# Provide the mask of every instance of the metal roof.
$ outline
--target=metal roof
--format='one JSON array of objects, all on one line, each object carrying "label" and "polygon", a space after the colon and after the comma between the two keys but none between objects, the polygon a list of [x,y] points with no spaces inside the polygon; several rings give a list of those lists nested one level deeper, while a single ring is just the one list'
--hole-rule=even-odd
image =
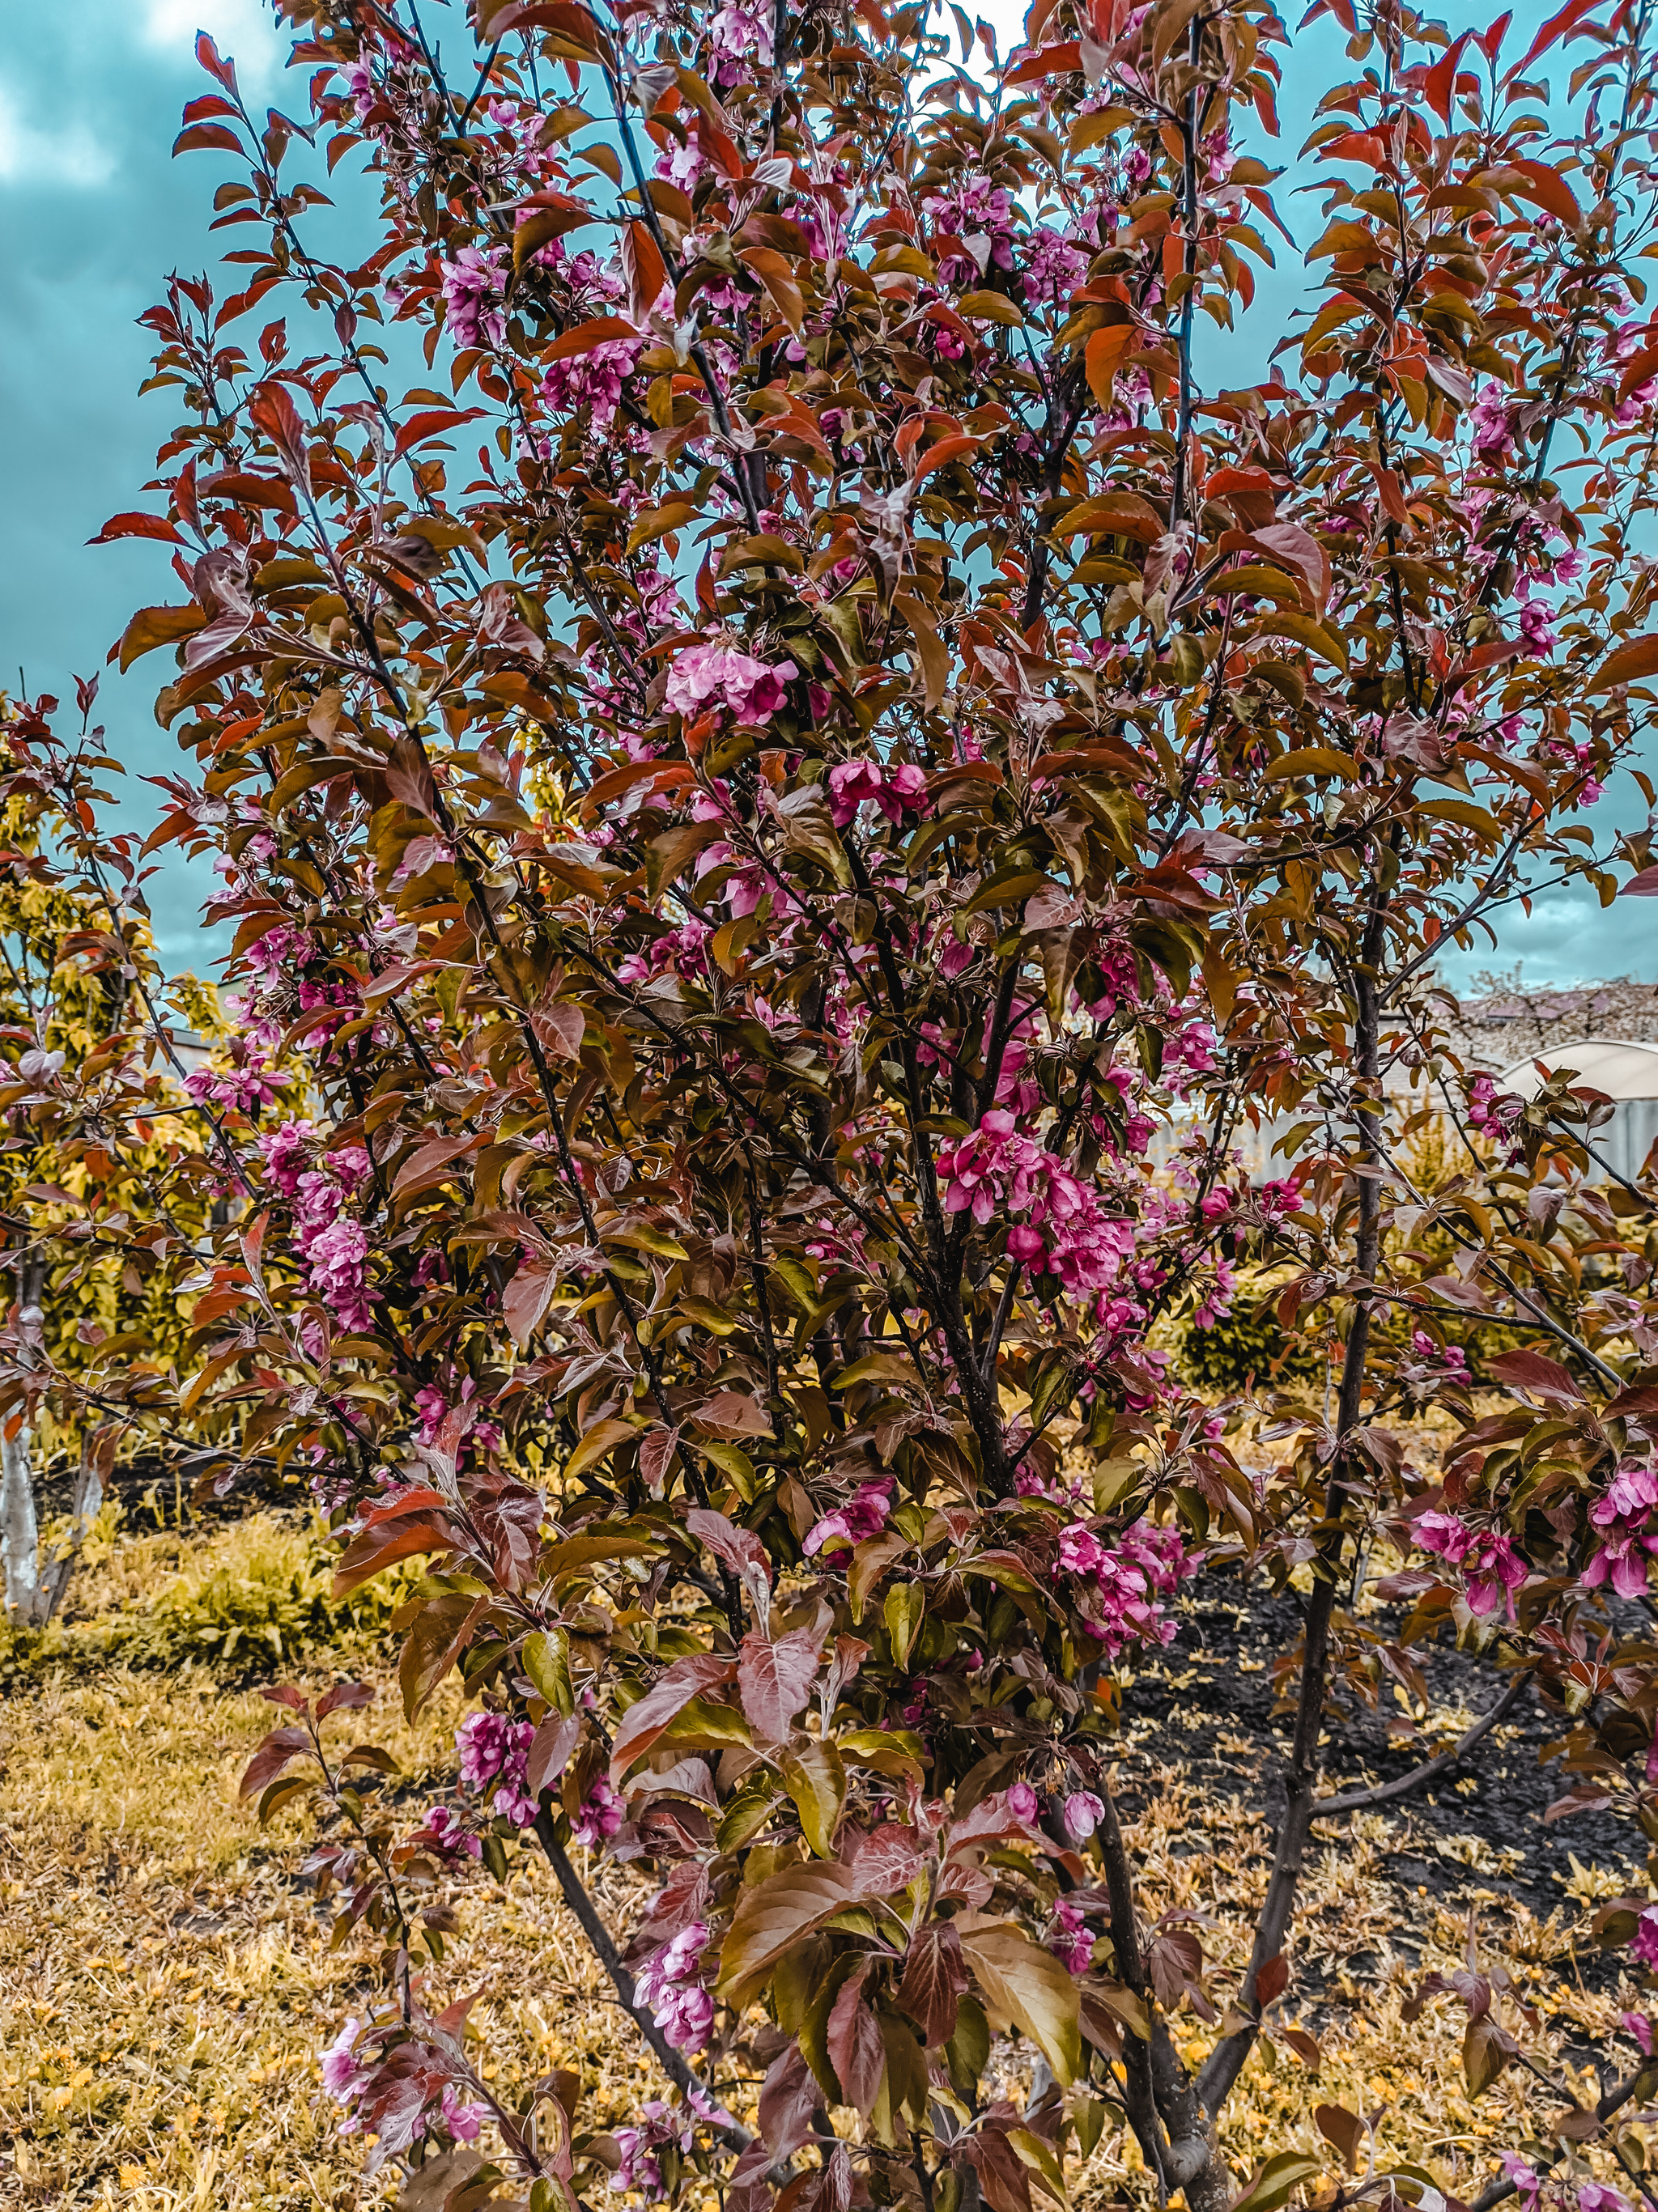
[{"label": "metal roof", "polygon": [[1527,1097],[1535,1095],[1545,1079],[1539,1072],[1539,1062],[1551,1072],[1570,1071],[1580,1083],[1616,1100],[1658,1099],[1658,1043],[1602,1037],[1591,1038],[1563,1043],[1551,1051],[1521,1060],[1500,1079],[1499,1088]]}]

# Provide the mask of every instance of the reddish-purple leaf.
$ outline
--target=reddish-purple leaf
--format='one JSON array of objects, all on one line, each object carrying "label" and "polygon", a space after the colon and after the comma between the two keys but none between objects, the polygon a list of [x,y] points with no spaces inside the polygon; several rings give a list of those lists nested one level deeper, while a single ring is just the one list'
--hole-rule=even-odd
[{"label": "reddish-purple leaf", "polygon": [[826,2051],[846,2101],[867,2116],[873,2107],[886,2065],[885,2047],[877,2016],[863,1998],[868,1968],[860,1968],[843,1984],[831,2009],[826,2033]]},{"label": "reddish-purple leaf", "polygon": [[769,1586],[771,1577],[771,1563],[764,1545],[752,1531],[735,1526],[724,1514],[710,1509],[694,1508],[686,1516],[686,1528],[735,1574],[741,1576],[746,1570],[760,1574]]},{"label": "reddish-purple leaf", "polygon": [[811,2135],[814,2112],[822,2094],[796,2042],[792,2040],[772,2063],[762,2085],[759,2103],[759,2129],[772,2159],[781,2160],[789,2157]]},{"label": "reddish-purple leaf", "polygon": [[692,1654],[674,1662],[642,1698],[630,1707],[619,1725],[613,1741],[610,1765],[613,1782],[619,1781],[633,1760],[643,1755],[686,1705],[710,1688],[730,1681],[737,1673],[736,1662],[714,1654]]},{"label": "reddish-purple leaf", "polygon": [[870,1834],[860,1838],[850,1856],[850,1869],[853,1887],[861,1897],[888,1896],[908,1886],[925,1862],[917,1831],[891,1821],[883,1823]]},{"label": "reddish-purple leaf", "polygon": [[1254,1978],[1254,1992],[1258,2004],[1264,2007],[1274,2002],[1289,1987],[1289,1970],[1287,1961],[1282,1954],[1277,1954],[1258,1970]]},{"label": "reddish-purple leaf", "polygon": [[1497,1379],[1538,1399],[1564,1404],[1582,1404],[1584,1395],[1576,1382],[1558,1363],[1538,1352],[1521,1350],[1494,1356],[1485,1363],[1489,1372]]},{"label": "reddish-purple leaf", "polygon": [[244,1800],[262,1790],[275,1778],[296,1758],[314,1751],[308,1731],[300,1728],[283,1727],[269,1732],[256,1749],[240,1782],[239,1796]]},{"label": "reddish-purple leaf", "polygon": [[960,1998],[968,1987],[969,1977],[959,1936],[952,1923],[942,1921],[926,1926],[911,1942],[897,1996],[898,2006],[918,2025],[928,2049],[936,2049],[948,2041],[955,2028]]},{"label": "reddish-purple leaf", "polygon": [[582,1723],[580,1716],[566,1716],[549,1712],[535,1732],[526,1760],[526,1786],[528,1796],[535,1798],[561,1776],[581,1735]]},{"label": "reddish-purple leaf", "polygon": [[183,543],[172,522],[165,517],[138,512],[127,512],[114,515],[106,521],[96,536],[86,542],[89,544],[103,544],[125,538],[137,538],[177,543]]},{"label": "reddish-purple leaf", "polygon": [[807,1702],[820,1667],[818,1639],[808,1630],[795,1630],[773,1642],[758,1632],[746,1635],[741,1646],[738,1673],[739,1697],[745,1714],[760,1738],[770,1744],[782,1743],[789,1736],[794,1718]]},{"label": "reddish-purple leaf", "polygon": [[336,1711],[364,1709],[373,1702],[375,1692],[370,1686],[358,1681],[346,1681],[334,1686],[323,1694],[316,1707],[316,1717],[319,1724]]}]

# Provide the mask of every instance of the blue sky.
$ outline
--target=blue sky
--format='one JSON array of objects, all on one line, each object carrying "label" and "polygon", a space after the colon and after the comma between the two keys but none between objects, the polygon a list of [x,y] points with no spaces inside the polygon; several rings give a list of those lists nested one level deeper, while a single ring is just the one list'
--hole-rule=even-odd
[{"label": "blue sky", "polygon": [[[77,0],[70,7],[0,9],[0,684],[72,696],[71,674],[98,671],[132,607],[179,596],[162,548],[135,541],[96,549],[85,544],[109,514],[137,506],[173,414],[168,394],[138,398],[152,347],[135,319],[162,290],[168,271],[210,268],[221,242],[208,237],[211,191],[224,172],[211,156],[169,157],[181,103],[204,86],[192,51],[198,25],[235,56],[249,94],[283,105],[283,46],[259,0]],[[1549,893],[1528,920],[1511,913],[1495,965],[1522,960],[1531,981],[1562,982],[1624,973],[1658,978],[1658,952],[1643,903],[1621,902],[1603,914],[1590,897]],[[155,812],[142,778],[172,768],[177,753],[150,714],[157,664],[143,660],[125,680],[104,669],[99,713],[129,774],[125,816],[147,822]],[[211,953],[194,920],[206,882],[174,864],[150,885],[160,944],[169,966],[201,965]],[[1301,142],[1309,105],[1341,45],[1327,24],[1297,37],[1288,71],[1280,160]],[[1265,289],[1246,336],[1208,349],[1216,377],[1240,381],[1280,334],[1296,287],[1294,270]],[[1641,802],[1625,775],[1595,811],[1597,827],[1622,810],[1638,819]],[[985,10],[1007,41],[1023,9],[1001,0]],[[1318,203],[1301,200],[1300,226],[1310,233]],[[439,9],[438,24],[460,31],[459,14]]]}]

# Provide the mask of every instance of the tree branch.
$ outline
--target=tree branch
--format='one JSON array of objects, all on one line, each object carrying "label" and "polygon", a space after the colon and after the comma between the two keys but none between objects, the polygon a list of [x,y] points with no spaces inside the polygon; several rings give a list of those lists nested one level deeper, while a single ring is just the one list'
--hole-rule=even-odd
[{"label": "tree branch", "polygon": [[[634,1978],[626,1968],[602,1919],[558,1838],[554,1814],[545,1808],[537,1816],[533,1829],[557,1879],[566,1902],[615,1989],[619,1998],[671,2081],[689,2098],[694,2091],[714,2110],[718,2101],[680,2051],[669,2044],[649,2009],[637,2002]],[[714,2131],[735,2151],[747,2150],[755,2138],[735,2123],[715,2124]]]},{"label": "tree branch", "polygon": [[1314,1819],[1335,1817],[1399,1799],[1414,1792],[1465,1759],[1481,1740],[1502,1722],[1517,1702],[1531,1676],[1524,1672],[1515,1677],[1493,1706],[1472,1725],[1454,1746],[1425,1762],[1406,1774],[1387,1783],[1315,1801],[1312,1809]]}]

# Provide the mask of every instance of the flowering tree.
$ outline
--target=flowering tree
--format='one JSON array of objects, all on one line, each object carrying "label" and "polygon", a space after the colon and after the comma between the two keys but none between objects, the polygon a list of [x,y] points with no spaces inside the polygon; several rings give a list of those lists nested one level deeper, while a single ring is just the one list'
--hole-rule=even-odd
[{"label": "flowering tree", "polygon": [[[1328,201],[1304,312],[1257,384],[1204,389],[1197,333],[1235,329],[1282,231],[1268,166],[1282,27],[1266,0],[1038,0],[1009,60],[956,9],[960,62],[927,9],[477,0],[476,50],[441,55],[411,0],[284,0],[306,92],[259,121],[212,44],[180,146],[235,157],[215,203],[239,241],[235,297],[181,280],[149,319],[185,418],[162,455],[166,507],[107,526],[169,544],[185,598],[135,617],[120,656],[174,650],[157,714],[189,755],[155,839],[216,856],[238,1033],[198,1098],[224,1212],[178,1409],[238,1407],[242,1447],[304,1460],[342,1534],[341,1587],[424,1555],[399,1671],[411,1713],[458,1668],[472,1696],[454,1791],[417,1826],[325,1725],[367,1692],[298,1692],[246,1778],[263,1809],[319,1791],[320,1875],[385,1944],[387,1994],[330,2051],[326,2080],[380,2160],[453,2146],[457,2207],[510,2181],[546,2212],[599,2171],[548,2081],[510,2110],[475,2067],[441,1972],[450,1883],[543,1855],[671,2087],[610,2148],[615,2188],[649,2198],[714,2171],[739,2212],[886,2203],[1027,2212],[1109,2123],[1127,2130],[1157,2193],[1215,2212],[1234,2197],[1216,2122],[1291,1981],[1297,1882],[1315,1832],[1466,1758],[1523,1694],[1560,1711],[1572,1802],[1611,1801],[1651,1823],[1655,1662],[1617,1610],[1648,1589],[1658,1373],[1648,1194],[1585,1178],[1594,1101],[1558,1087],[1521,1109],[1446,1050],[1434,952],[1545,881],[1658,886],[1644,835],[1602,852],[1577,813],[1629,752],[1658,659],[1647,607],[1658,332],[1643,307],[1654,221],[1652,25],[1645,0],[1575,0],[1531,42],[1330,0],[1356,70],[1324,95],[1312,144]],[[1265,1907],[1215,2010],[1195,1930],[1148,1923],[1111,1779],[1132,1665],[1196,1577],[1299,1594],[1302,1632],[1279,1670],[1291,1722]],[[1489,1662],[1490,1705],[1472,1734],[1372,1789],[1321,1796],[1320,1727],[1333,1699],[1374,1702],[1442,1637]],[[1168,1322],[1226,1312],[1240,1262],[1277,1269],[1279,1322],[1328,1351],[1326,1389],[1204,1403],[1158,1345]],[[378,226],[350,267],[317,257],[300,148],[379,188]],[[1476,2091],[1521,2049],[1496,1969],[1459,1981]],[[637,1926],[605,1924],[571,1846],[652,1871]],[[1021,2038],[1033,2070],[1022,2104],[985,2085],[993,2036]],[[1440,1115],[1456,1148],[1433,1188],[1412,1181],[1411,1139]],[[39,714],[14,734],[27,773],[51,780],[67,757]],[[1267,2212],[1318,2170],[1286,2152],[1248,2190]],[[1408,1427],[1430,1398],[1460,1425],[1437,1463]],[[1252,1183],[1236,1140],[1267,1123],[1282,1172]],[[1586,2160],[1633,2081],[1566,2130]],[[394,398],[390,363],[420,338],[431,381]],[[735,2113],[716,2094],[740,2054],[765,2085]],[[1194,2074],[1171,2025],[1188,2008],[1214,2026]],[[1422,2174],[1368,2176],[1349,2194],[1422,2198]],[[1360,2166],[1360,2118],[1324,2107],[1325,2133]]]}]

